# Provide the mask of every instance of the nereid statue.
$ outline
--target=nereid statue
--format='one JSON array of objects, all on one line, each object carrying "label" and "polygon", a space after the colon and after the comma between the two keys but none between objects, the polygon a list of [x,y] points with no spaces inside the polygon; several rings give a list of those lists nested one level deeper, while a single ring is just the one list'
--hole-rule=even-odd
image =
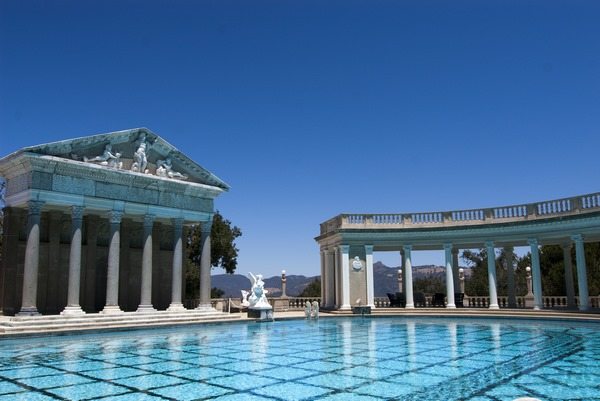
[{"label": "nereid statue", "polygon": [[109,142],[105,147],[103,154],[95,157],[89,158],[84,156],[83,158],[84,162],[97,162],[102,165],[107,166],[114,168],[121,169],[123,164],[120,160],[121,153],[112,153],[112,146]]},{"label": "nereid statue", "polygon": [[137,172],[148,173],[147,166],[148,162],[146,152],[149,145],[146,140],[146,133],[142,133],[139,139],[139,143],[138,147],[133,156],[134,161],[131,167],[131,171]]},{"label": "nereid statue", "polygon": [[187,176],[178,172],[172,170],[172,161],[170,157],[165,160],[158,160],[156,164],[157,165],[156,174],[158,176],[172,178],[178,178],[184,180],[188,178]]}]

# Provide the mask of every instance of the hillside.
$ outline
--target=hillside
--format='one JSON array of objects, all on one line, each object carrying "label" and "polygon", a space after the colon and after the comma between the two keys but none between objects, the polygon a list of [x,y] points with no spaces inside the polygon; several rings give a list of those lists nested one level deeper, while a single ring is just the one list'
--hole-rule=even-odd
[{"label": "hillside", "polygon": [[[375,297],[385,297],[387,292],[394,292],[398,291],[398,286],[397,275],[398,267],[389,267],[381,262],[377,262],[373,264],[373,271],[375,291]],[[232,275],[224,274],[212,275],[212,286],[223,290],[225,293],[224,297],[229,297],[236,298],[241,296],[241,289],[249,290],[251,286],[251,282],[249,278],[243,275],[237,274]],[[287,275],[287,289],[286,291],[288,296],[298,296],[308,284],[321,276]],[[443,266],[427,265],[413,267],[413,278],[414,280],[431,276],[436,277],[444,277],[445,271]],[[279,296],[281,293],[281,276],[275,276],[268,278],[264,278],[265,287],[269,292],[268,296]]]}]

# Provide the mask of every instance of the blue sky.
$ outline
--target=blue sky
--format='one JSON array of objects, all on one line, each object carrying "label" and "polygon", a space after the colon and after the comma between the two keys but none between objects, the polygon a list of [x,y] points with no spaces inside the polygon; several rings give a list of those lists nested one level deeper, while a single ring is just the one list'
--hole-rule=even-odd
[{"label": "blue sky", "polygon": [[[313,238],[318,235],[319,223],[342,212],[404,212],[450,210],[530,202],[598,191],[600,135],[600,1],[226,1],[52,1],[4,0],[0,2],[0,155],[25,146],[142,126],[148,127],[231,185],[231,191],[217,199],[217,209],[242,229],[238,272],[280,273],[313,275],[319,273],[319,249]],[[442,253],[415,253],[415,264],[442,263]],[[376,253],[375,257],[393,265],[400,256]]]}]

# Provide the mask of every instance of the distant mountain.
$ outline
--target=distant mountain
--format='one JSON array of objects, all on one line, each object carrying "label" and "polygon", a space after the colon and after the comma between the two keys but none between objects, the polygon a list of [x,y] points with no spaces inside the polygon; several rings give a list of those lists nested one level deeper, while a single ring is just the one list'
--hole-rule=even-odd
[{"label": "distant mountain", "polygon": [[[377,262],[373,264],[373,272],[375,292],[375,297],[385,297],[388,292],[392,293],[398,291],[398,285],[397,274],[399,267],[389,267],[381,262]],[[232,275],[226,274],[212,275],[212,286],[220,289],[225,292],[224,297],[228,297],[237,298],[241,296],[241,290],[248,290],[252,287],[250,279],[243,275],[236,274]],[[316,279],[320,279],[320,276],[314,276],[308,277],[301,275],[288,275],[286,292],[288,296],[298,296],[310,283]],[[428,277],[441,277],[445,280],[445,268],[441,266],[431,265],[413,266],[413,280]],[[281,296],[281,275],[268,278],[263,278],[269,296]],[[470,271],[465,268],[465,274],[469,275]]]},{"label": "distant mountain", "polygon": [[[213,275],[211,286],[218,288],[224,291],[224,297],[230,297],[234,298],[241,297],[241,290],[249,290],[251,287],[251,280],[246,276],[238,274],[231,275],[227,274],[220,274],[218,275]],[[288,296],[297,296],[314,280],[320,278],[320,276],[314,276],[308,277],[301,275],[286,275],[286,292]],[[281,275],[268,278],[263,278],[265,285],[265,289],[269,291],[268,296],[281,296]]]}]

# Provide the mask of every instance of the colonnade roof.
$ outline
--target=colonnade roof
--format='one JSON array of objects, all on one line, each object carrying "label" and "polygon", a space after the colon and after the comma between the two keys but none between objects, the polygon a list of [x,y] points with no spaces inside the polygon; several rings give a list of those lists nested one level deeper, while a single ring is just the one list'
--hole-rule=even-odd
[{"label": "colonnade roof", "polygon": [[586,241],[600,241],[600,192],[571,197],[525,204],[476,209],[435,212],[393,213],[388,214],[350,213],[340,214],[320,224],[320,235],[314,239],[324,248],[341,244],[356,245],[371,244],[376,251],[397,250],[405,245],[411,245],[416,249],[441,249],[445,243],[466,248],[479,248],[487,241],[492,241],[498,246],[522,246],[529,245],[531,240],[536,240],[543,244],[556,244],[568,242],[573,235],[583,235]]}]

